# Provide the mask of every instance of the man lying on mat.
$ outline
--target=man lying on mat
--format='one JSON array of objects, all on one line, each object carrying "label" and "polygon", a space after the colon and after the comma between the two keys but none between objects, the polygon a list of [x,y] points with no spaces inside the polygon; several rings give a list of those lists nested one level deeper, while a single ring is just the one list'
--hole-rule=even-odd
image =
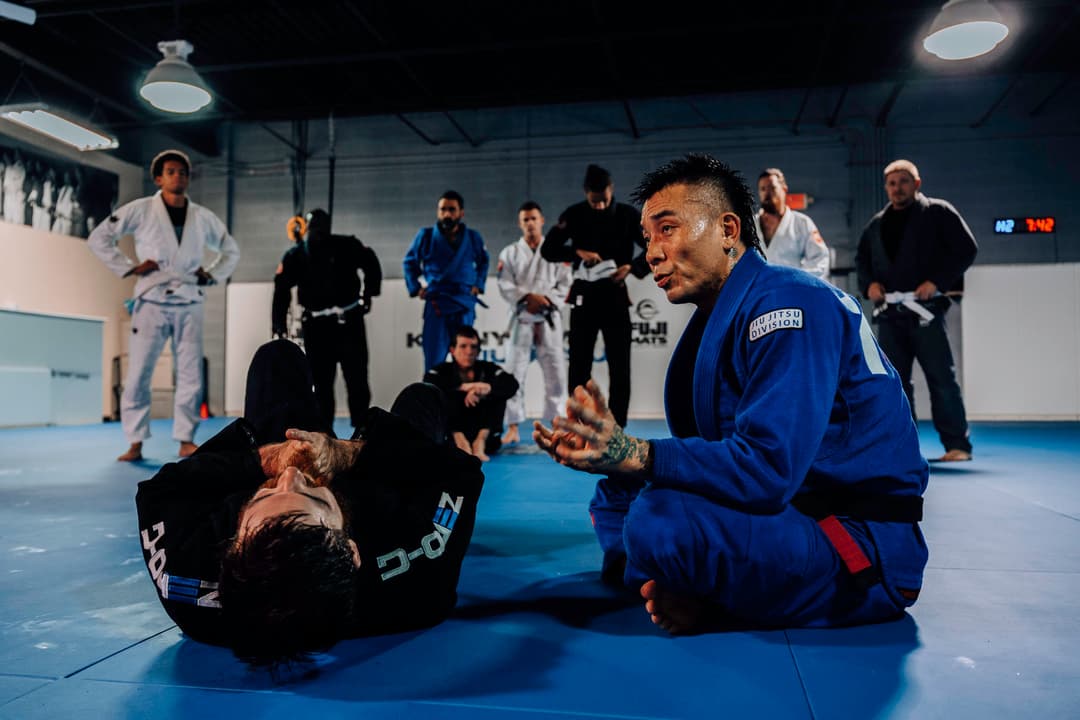
[{"label": "man lying on mat", "polygon": [[202,642],[230,646],[239,658],[258,666],[305,659],[344,638],[422,628],[442,622],[454,607],[460,568],[473,531],[477,503],[484,482],[480,462],[445,443],[445,412],[440,390],[427,384],[412,384],[400,393],[390,412],[372,407],[351,440],[336,440],[317,407],[306,357],[294,343],[277,339],[259,348],[249,368],[245,415],[202,445],[190,459],[164,466],[154,478],[140,483],[136,499],[144,556],[165,610],[187,636]]}]

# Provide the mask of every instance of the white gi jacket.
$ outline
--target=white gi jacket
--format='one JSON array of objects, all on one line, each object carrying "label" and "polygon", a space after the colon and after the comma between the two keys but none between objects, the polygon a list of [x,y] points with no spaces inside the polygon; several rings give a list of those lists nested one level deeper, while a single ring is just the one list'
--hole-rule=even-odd
[{"label": "white gi jacket", "polygon": [[782,217],[775,234],[766,248],[760,219],[761,211],[755,217],[755,226],[769,263],[783,265],[801,269],[819,278],[827,279],[830,268],[830,253],[812,219],[805,214],[788,208]]},{"label": "white gi jacket", "polygon": [[544,322],[544,316],[525,312],[517,313],[517,302],[529,292],[547,296],[559,310],[565,305],[572,279],[572,268],[565,263],[551,262],[542,257],[538,247],[534,252],[522,237],[516,242],[507,246],[500,252],[497,267],[497,284],[500,293],[510,306],[510,312],[521,323]]},{"label": "white gi jacket", "polygon": [[88,239],[89,248],[117,275],[122,276],[136,264],[116,248],[119,238],[134,233],[135,241],[134,249],[139,262],[152,258],[160,266],[158,270],[139,277],[135,287],[135,297],[156,303],[179,304],[203,301],[203,293],[197,285],[196,271],[202,264],[207,250],[218,255],[205,269],[217,281],[223,281],[231,275],[239,260],[239,248],[221,220],[210,210],[193,202],[189,198],[181,242],[177,243],[176,234],[159,190],[152,196],[137,199],[124,205],[93,230]]}]

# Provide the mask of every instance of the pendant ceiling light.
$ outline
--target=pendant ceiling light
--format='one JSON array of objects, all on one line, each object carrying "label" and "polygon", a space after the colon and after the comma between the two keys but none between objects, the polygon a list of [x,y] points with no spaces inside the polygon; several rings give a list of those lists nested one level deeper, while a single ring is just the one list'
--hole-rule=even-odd
[{"label": "pendant ceiling light", "polygon": [[923,47],[933,55],[946,60],[960,60],[973,58],[990,52],[1008,35],[1009,29],[996,9],[986,0],[949,0],[941,9],[923,42]]},{"label": "pendant ceiling light", "polygon": [[175,113],[194,113],[210,103],[212,96],[207,85],[188,62],[187,57],[193,50],[193,46],[184,40],[158,42],[158,49],[164,54],[164,58],[148,73],[140,90],[142,97],[155,107],[162,110]]}]

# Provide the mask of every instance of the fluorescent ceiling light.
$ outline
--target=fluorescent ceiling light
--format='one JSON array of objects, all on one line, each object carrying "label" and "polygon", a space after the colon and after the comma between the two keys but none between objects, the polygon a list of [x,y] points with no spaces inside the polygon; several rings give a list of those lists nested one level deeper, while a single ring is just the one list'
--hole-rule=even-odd
[{"label": "fluorescent ceiling light", "polygon": [[186,59],[193,49],[191,44],[183,40],[158,42],[158,49],[166,56],[147,75],[140,90],[140,95],[156,108],[173,113],[190,113],[198,111],[210,103],[212,98],[209,88]]},{"label": "fluorescent ceiling light", "polygon": [[946,60],[960,60],[973,58],[990,52],[1008,35],[1009,29],[1000,15],[987,0],[948,0],[938,14],[923,42],[924,49],[936,56]]},{"label": "fluorescent ceiling light", "polygon": [[42,103],[36,103],[32,105],[24,105],[0,107],[0,116],[6,119],[70,145],[82,151],[94,150],[115,149],[119,144],[117,139],[91,127],[87,124],[64,117],[58,111],[52,110]]},{"label": "fluorescent ceiling light", "polygon": [[34,24],[36,20],[36,11],[13,3],[0,0],[0,18],[7,18],[19,22],[30,25]]}]

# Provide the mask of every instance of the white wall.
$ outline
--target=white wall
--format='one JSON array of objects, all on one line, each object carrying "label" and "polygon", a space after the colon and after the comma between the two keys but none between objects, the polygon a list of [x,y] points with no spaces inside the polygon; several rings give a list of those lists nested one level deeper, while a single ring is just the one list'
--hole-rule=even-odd
[{"label": "white wall", "polygon": [[[423,359],[419,342],[422,326],[422,302],[407,295],[403,280],[387,280],[366,321],[370,358],[369,375],[374,405],[389,408],[396,394],[406,385],[423,377]],[[631,315],[634,342],[631,365],[631,395],[630,414],[635,417],[663,417],[663,386],[670,355],[692,312],[692,306],[672,306],[652,281],[631,279],[627,280],[632,302]],[[228,414],[242,414],[247,366],[259,345],[270,338],[268,325],[261,320],[268,314],[273,290],[272,283],[234,283],[229,286],[227,303],[226,404]],[[483,298],[490,308],[478,307],[476,327],[482,337],[482,358],[500,363],[506,360],[502,344],[508,330],[509,308],[491,281]],[[526,409],[529,417],[538,417],[542,411],[542,380],[538,365],[534,362],[529,369],[526,384]],[[605,361],[594,362],[594,376],[606,393],[608,379]],[[347,415],[344,392],[339,378],[337,415]],[[603,341],[598,339],[596,357],[603,357]]]},{"label": "white wall", "polygon": [[[0,256],[5,260],[0,265],[0,307],[24,311],[98,317],[105,319],[102,349],[102,417],[111,415],[113,402],[111,392],[112,360],[127,347],[121,334],[127,317],[122,301],[131,295],[134,279],[120,280],[92,254],[84,240],[0,221]],[[5,338],[3,342],[16,342],[15,338]]]},{"label": "white wall", "polygon": [[1031,420],[1080,420],[1080,263],[1050,265],[990,266],[973,268],[967,275],[967,296],[963,303],[965,400],[969,418],[976,420],[1012,419]]}]

